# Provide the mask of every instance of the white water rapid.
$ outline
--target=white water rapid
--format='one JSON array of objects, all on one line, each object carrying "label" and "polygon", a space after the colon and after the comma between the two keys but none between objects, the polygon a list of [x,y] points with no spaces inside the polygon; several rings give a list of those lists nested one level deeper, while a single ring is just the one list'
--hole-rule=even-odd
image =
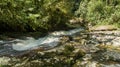
[{"label": "white water rapid", "polygon": [[41,47],[49,47],[47,48],[52,47],[53,47],[57,46],[61,37],[59,37],[64,35],[68,36],[66,35],[70,36],[74,35],[74,34],[84,30],[83,28],[79,28],[75,29],[67,31],[56,31],[52,33],[51,33],[48,35],[44,37],[37,39],[32,38],[34,37],[26,37],[27,39],[26,40],[18,39],[13,40],[12,42],[18,42],[16,43],[15,43],[10,44],[12,45],[12,49],[17,51],[21,51],[30,50]]}]

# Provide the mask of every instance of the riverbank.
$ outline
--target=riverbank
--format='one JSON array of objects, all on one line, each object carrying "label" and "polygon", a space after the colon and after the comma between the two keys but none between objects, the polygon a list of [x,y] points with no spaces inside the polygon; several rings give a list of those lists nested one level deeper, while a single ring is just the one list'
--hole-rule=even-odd
[{"label": "riverbank", "polygon": [[[60,46],[54,48],[46,51],[44,51],[41,49],[34,50],[23,55],[16,57],[10,57],[12,58],[6,57],[1,57],[1,63],[4,65],[12,66],[16,67],[20,67],[22,66],[26,67],[30,66],[37,67],[37,66],[41,67],[52,66],[52,67],[56,66],[61,67],[65,66],[70,67],[80,67],[78,66],[85,67],[113,67],[120,66],[119,62],[120,52],[120,35],[119,37],[120,32],[116,30],[108,31],[104,30],[106,31],[93,31],[88,33],[86,32],[76,34],[71,38],[68,36],[62,36],[62,39],[61,39],[59,44]],[[5,60],[7,61],[2,61]]]}]

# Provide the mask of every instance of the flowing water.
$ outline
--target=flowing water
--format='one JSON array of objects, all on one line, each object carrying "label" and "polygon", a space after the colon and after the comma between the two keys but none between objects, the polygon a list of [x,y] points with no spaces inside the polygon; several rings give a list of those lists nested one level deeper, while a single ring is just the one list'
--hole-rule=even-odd
[{"label": "flowing water", "polygon": [[48,36],[37,38],[39,39],[36,39],[32,37],[26,37],[26,40],[22,39],[16,39],[11,41],[7,41],[1,40],[0,43],[1,44],[0,49],[0,55],[13,54],[13,55],[17,53],[26,51],[36,49],[40,47],[46,48],[50,49],[48,48],[52,48],[56,46],[57,46],[61,38],[61,36],[65,36],[63,35],[67,36],[71,36],[75,34],[81,32],[79,31],[84,31],[84,29],[82,28],[77,28],[72,30],[66,31],[56,31],[47,35]]},{"label": "flowing water", "polygon": [[[64,43],[62,44],[67,45],[74,45],[75,49],[73,52],[73,54],[77,54],[78,49],[79,50],[81,51],[82,49],[85,53],[85,54],[81,59],[83,60],[79,62],[81,63],[75,62],[78,63],[78,67],[118,67],[120,66],[119,61],[120,63],[120,31],[94,31],[86,33],[82,32],[83,31],[85,31],[85,29],[81,28],[77,28],[72,30],[66,31],[56,31],[49,34],[44,37],[39,37],[41,38],[36,39],[32,37],[27,37],[24,39],[15,39],[10,41],[0,40],[0,45],[1,43],[0,50],[0,57],[0,62],[2,62],[6,63],[6,60],[11,61],[9,58],[3,57],[4,56],[22,56],[26,54],[27,54],[28,51],[31,55],[30,51],[33,51],[34,49],[45,48],[47,51],[47,49],[51,49],[55,47],[60,43],[62,38],[65,38],[62,36],[70,36],[72,37],[72,41],[67,41]],[[59,55],[59,51],[61,52],[60,48],[59,50],[60,47],[57,48]],[[43,51],[41,55],[46,56]],[[49,58],[46,60],[46,58],[43,58],[47,61],[48,60],[52,59],[50,58]],[[50,54],[51,52],[52,54],[52,50],[48,50]],[[55,58],[59,59],[59,57],[56,56],[54,56]],[[51,53],[50,55],[52,56],[53,57]],[[30,55],[29,55],[30,57],[32,56]],[[2,63],[0,63],[0,64],[4,64]],[[90,36],[85,36],[88,35]],[[53,51],[55,50],[54,48]],[[63,39],[62,41],[64,41]],[[46,50],[45,52],[47,52]],[[60,57],[61,58],[62,58],[61,56]],[[77,34],[78,33],[80,34]]]}]

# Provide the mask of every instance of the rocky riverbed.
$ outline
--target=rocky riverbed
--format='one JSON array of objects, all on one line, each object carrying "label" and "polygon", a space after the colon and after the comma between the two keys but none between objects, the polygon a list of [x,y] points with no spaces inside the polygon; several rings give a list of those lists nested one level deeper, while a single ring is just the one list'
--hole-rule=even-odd
[{"label": "rocky riverbed", "polygon": [[19,56],[15,57],[2,56],[0,59],[0,64],[4,66],[22,67],[56,67],[120,67],[120,31],[114,30],[110,31],[104,30],[106,31],[102,31],[98,30],[100,31],[93,31],[89,32],[87,31],[75,34],[76,35],[69,36],[65,35],[61,37],[59,44],[59,46],[53,48],[45,51],[40,48],[41,49],[36,49],[28,52]]}]

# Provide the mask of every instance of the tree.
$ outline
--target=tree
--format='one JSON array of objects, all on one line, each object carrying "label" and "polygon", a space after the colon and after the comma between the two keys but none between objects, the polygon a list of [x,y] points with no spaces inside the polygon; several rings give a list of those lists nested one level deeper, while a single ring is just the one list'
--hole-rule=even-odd
[{"label": "tree", "polygon": [[1,1],[0,8],[0,23],[2,24],[1,27],[3,30],[2,26],[3,28],[4,25],[9,27],[8,30],[5,26],[4,29],[4,30],[21,31],[41,31],[41,29],[48,30],[52,30],[53,28],[55,29],[60,26],[62,25],[60,24],[65,25],[69,17],[70,18],[72,16],[71,11],[73,5],[71,4],[73,4],[73,0],[1,0],[0,3]]}]

